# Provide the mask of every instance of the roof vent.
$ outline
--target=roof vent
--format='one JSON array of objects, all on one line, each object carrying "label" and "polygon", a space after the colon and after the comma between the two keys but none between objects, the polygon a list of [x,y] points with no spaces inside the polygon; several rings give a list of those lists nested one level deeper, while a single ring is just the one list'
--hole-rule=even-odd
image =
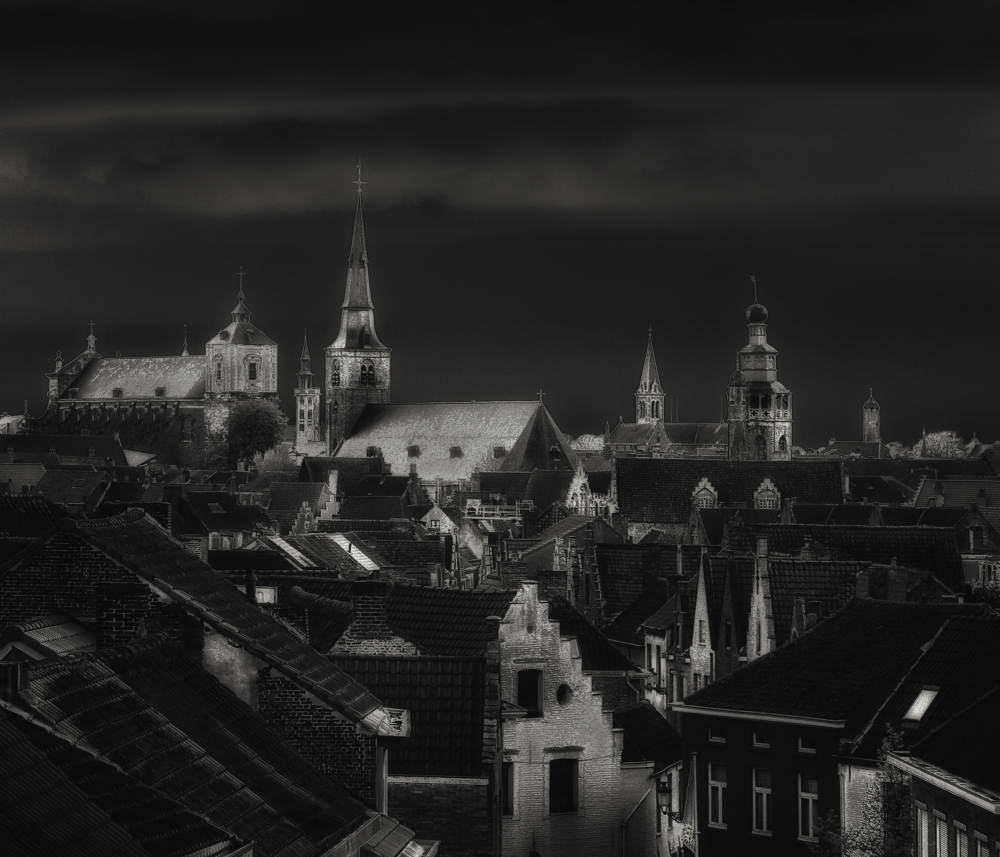
[{"label": "roof vent", "polygon": [[155,388],[155,397],[165,397],[165,386],[160,386]]}]

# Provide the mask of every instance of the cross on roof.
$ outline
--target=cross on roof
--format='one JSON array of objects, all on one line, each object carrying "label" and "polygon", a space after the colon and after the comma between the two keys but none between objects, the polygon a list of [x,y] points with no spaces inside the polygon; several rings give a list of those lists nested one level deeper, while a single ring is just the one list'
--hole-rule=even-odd
[{"label": "cross on roof", "polygon": [[239,296],[240,300],[244,300],[243,283],[243,277],[245,276],[245,272],[243,271],[242,266],[239,266],[238,275],[240,279],[240,283]]},{"label": "cross on roof", "polygon": [[358,194],[362,193],[362,186],[369,182],[362,181],[361,174],[362,176],[360,157],[357,166],[358,178],[351,182],[358,186]]},{"label": "cross on roof", "polygon": [[92,319],[88,324],[89,326],[89,334],[92,336],[94,332],[94,324],[95,324]]},{"label": "cross on roof", "polygon": [[543,390],[540,388],[538,392],[539,400],[539,402],[541,402],[544,394]]}]

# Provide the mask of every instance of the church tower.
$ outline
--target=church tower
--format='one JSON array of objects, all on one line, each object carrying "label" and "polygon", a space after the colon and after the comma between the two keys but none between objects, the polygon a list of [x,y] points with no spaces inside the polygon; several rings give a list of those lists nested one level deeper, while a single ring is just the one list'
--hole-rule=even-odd
[{"label": "church tower", "polygon": [[326,350],[326,416],[328,451],[332,455],[341,441],[348,436],[365,406],[370,403],[387,404],[390,400],[390,349],[381,343],[375,331],[374,312],[371,296],[362,212],[362,182],[359,164],[357,205],[339,335]]},{"label": "church tower", "polygon": [[298,382],[295,392],[296,414],[296,449],[301,450],[305,444],[320,441],[319,423],[321,390],[314,386],[310,354],[308,348],[307,338],[304,333],[304,338],[298,375]]},{"label": "church tower", "polygon": [[646,355],[639,386],[636,392],[636,423],[653,423],[663,419],[663,413],[664,395],[658,374],[652,342],[652,331],[650,327]]},{"label": "church tower", "polygon": [[880,430],[880,406],[873,397],[871,388],[869,399],[863,404],[863,432],[862,441],[868,443],[876,443],[881,441]]},{"label": "church tower", "polygon": [[768,343],[766,334],[768,313],[765,307],[755,301],[746,311],[750,342],[738,352],[737,369],[731,376],[728,391],[729,410],[728,431],[729,456],[734,459],[755,460],[790,460],[792,447],[792,416],[790,391],[777,380],[776,360],[778,351]]}]

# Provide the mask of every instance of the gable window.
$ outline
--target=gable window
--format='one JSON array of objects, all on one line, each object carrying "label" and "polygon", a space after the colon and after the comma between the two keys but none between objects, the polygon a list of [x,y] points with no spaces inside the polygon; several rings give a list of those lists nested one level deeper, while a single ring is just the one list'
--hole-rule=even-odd
[{"label": "gable window", "polygon": [[542,701],[543,671],[536,669],[527,669],[518,671],[517,678],[517,705],[526,710],[529,717],[537,717],[542,716]]},{"label": "gable window", "polygon": [[361,365],[360,376],[360,386],[374,386],[376,383],[376,376],[374,363],[369,360],[365,360]]},{"label": "gable window", "polygon": [[223,364],[221,359],[217,359],[215,363],[215,378],[216,382],[223,382]]},{"label": "gable window", "polygon": [[330,371],[330,385],[333,387],[339,387],[341,383],[340,372],[340,367],[339,360],[332,360]]},{"label": "gable window", "polygon": [[578,808],[579,786],[578,781],[578,761],[574,759],[554,759],[549,764],[549,812],[553,814],[576,812]]},{"label": "gable window", "polygon": [[514,762],[505,760],[502,764],[502,779],[501,783],[502,795],[502,814],[505,816],[512,816],[515,814],[514,809]]},{"label": "gable window", "polygon": [[753,833],[770,835],[771,831],[771,771],[767,769],[753,769]]},{"label": "gable window", "polygon": [[818,781],[816,777],[803,774],[799,774],[799,839],[809,841],[816,841],[816,825],[818,794]]},{"label": "gable window", "polygon": [[698,484],[692,494],[694,504],[699,508],[709,509],[716,508],[718,501],[718,495],[716,490],[709,481],[707,477],[703,477]]},{"label": "gable window", "polygon": [[726,828],[726,808],[727,770],[726,765],[717,763],[709,763],[709,826]]},{"label": "gable window", "polygon": [[938,688],[928,687],[924,687],[920,692],[909,708],[904,716],[904,721],[916,722],[920,720],[936,697],[939,691]]},{"label": "gable window", "polygon": [[754,506],[758,509],[776,510],[779,506],[780,500],[780,494],[777,488],[769,478],[765,478],[759,486],[754,494]]}]

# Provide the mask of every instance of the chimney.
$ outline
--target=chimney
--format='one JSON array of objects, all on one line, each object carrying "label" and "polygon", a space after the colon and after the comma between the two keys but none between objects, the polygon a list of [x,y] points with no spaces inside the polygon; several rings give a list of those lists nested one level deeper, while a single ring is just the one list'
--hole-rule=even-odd
[{"label": "chimney", "polygon": [[867,566],[859,572],[856,578],[856,596],[860,598],[869,597],[870,591],[870,571]]},{"label": "chimney", "polygon": [[397,636],[386,622],[386,602],[390,586],[390,582],[379,579],[362,579],[354,581],[351,598],[354,614],[351,630],[353,637],[363,639],[373,639]]},{"label": "chimney", "polygon": [[945,500],[942,482],[938,479],[935,483],[935,490],[934,505],[937,507],[943,507],[945,504]]},{"label": "chimney", "polygon": [[892,602],[907,602],[908,575],[906,568],[895,568],[895,559],[892,566],[887,573],[886,600]]}]

